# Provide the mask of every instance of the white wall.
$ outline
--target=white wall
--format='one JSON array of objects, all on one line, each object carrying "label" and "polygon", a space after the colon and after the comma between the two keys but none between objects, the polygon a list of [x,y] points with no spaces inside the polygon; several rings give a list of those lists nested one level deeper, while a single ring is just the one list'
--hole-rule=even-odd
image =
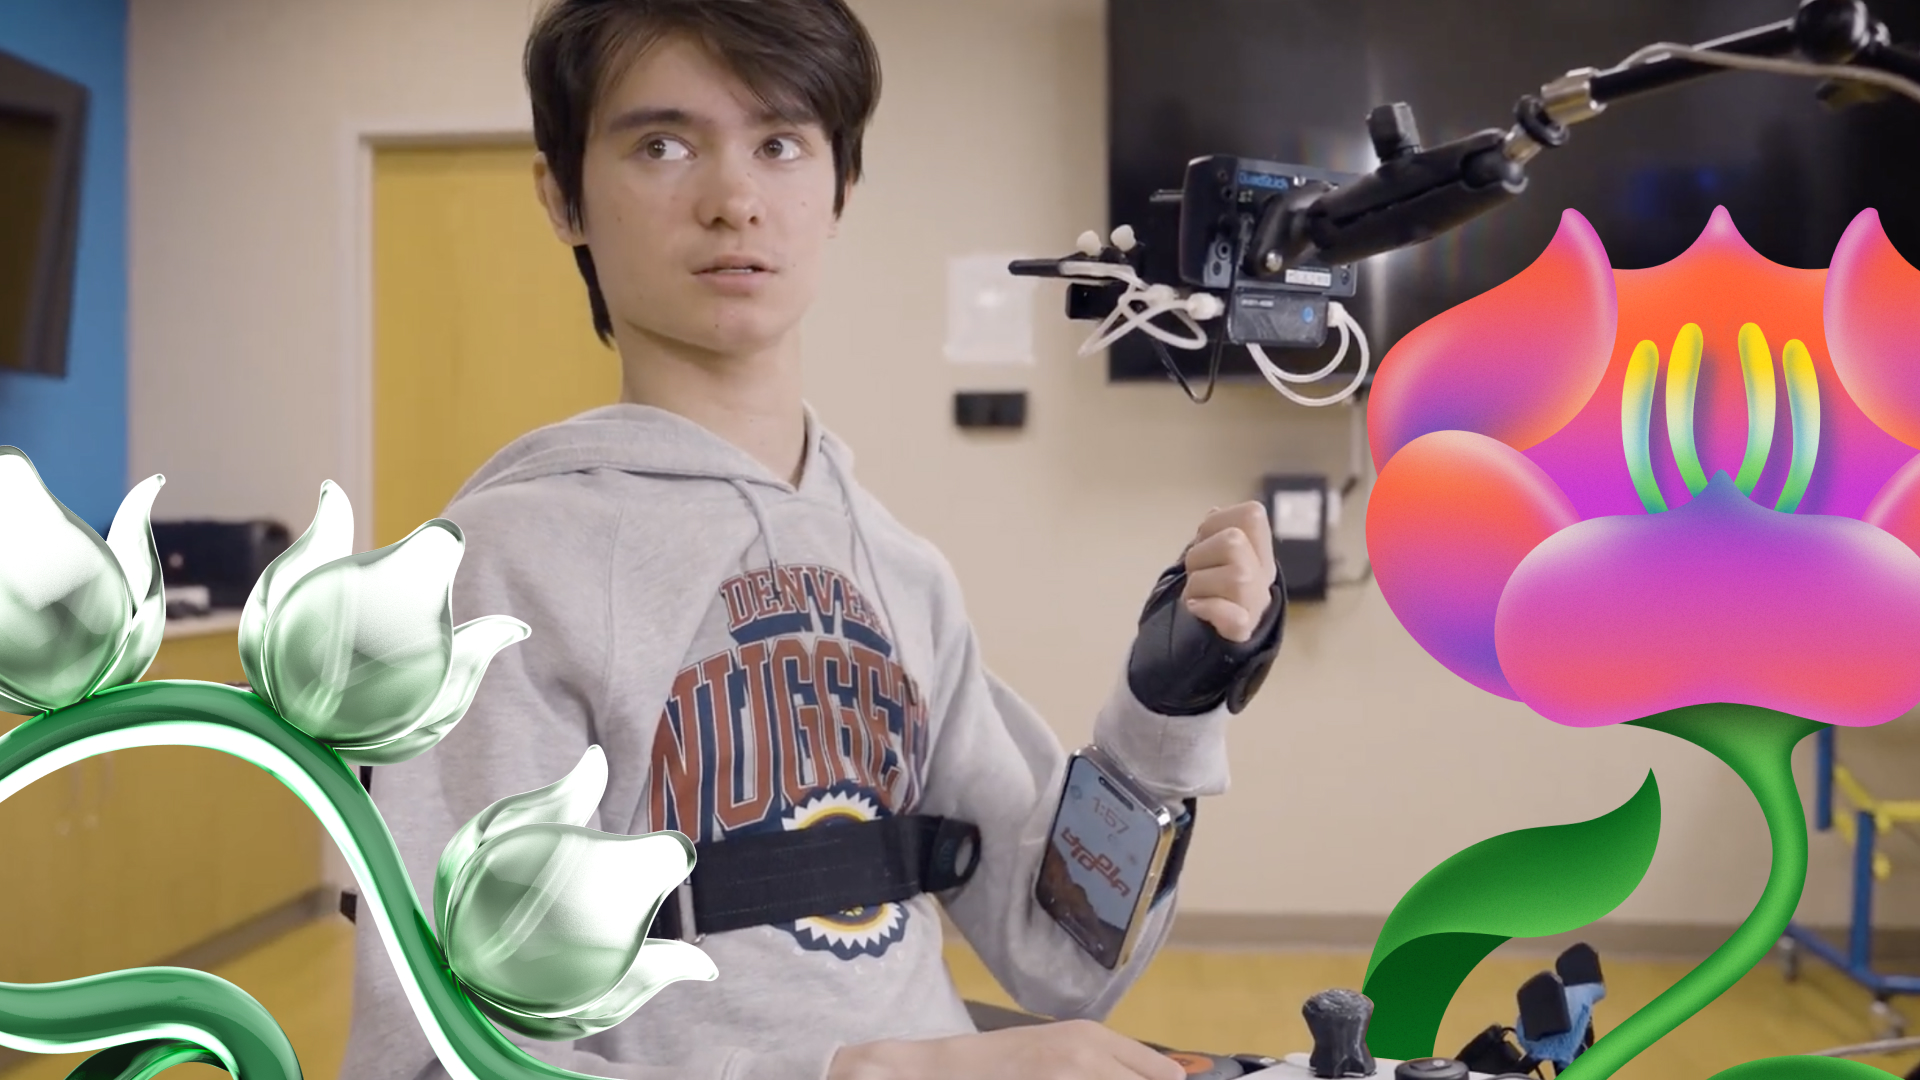
[{"label": "white wall", "polygon": [[[1098,0],[856,0],[881,46],[887,86],[869,144],[870,178],[857,192],[832,260],[832,282],[809,327],[810,396],[861,455],[861,477],[958,565],[989,659],[1076,743],[1115,674],[1145,590],[1208,508],[1253,496],[1263,472],[1309,470],[1345,475],[1346,413],[1298,408],[1265,388],[1231,387],[1200,408],[1170,385],[1108,387],[1101,360],[1073,354],[1088,326],[1058,319],[1059,286],[1044,291],[1038,367],[988,375],[943,363],[944,259],[976,251],[1065,252],[1082,229],[1104,222],[1103,4]],[[354,132],[524,129],[528,121],[518,62],[533,0],[133,0],[131,38],[132,475],[167,473],[166,515],[271,515],[304,529],[321,480],[335,477],[363,507],[363,411],[352,372],[365,353],[351,318],[357,245]],[[1758,810],[1730,772],[1693,747],[1641,729],[1565,730],[1454,678],[1417,648],[1370,585],[1294,611],[1284,656],[1261,699],[1234,727],[1235,789],[1206,806],[1189,866],[1185,910],[1214,913],[1383,915],[1424,871],[1466,845],[1507,829],[1591,818],[1627,799],[1652,767],[1661,781],[1667,825],[1653,871],[1621,921],[1732,924],[1746,915],[1765,877],[1769,848]],[[1031,427],[1012,437],[965,438],[949,424],[950,393],[960,387],[1029,389]],[[1837,840],[1818,836],[1805,916],[1829,923],[1844,919],[1845,857]],[[1920,899],[1897,879],[1883,908],[1884,921],[1915,923]],[[1357,554],[1361,519],[1354,505],[1345,542]],[[1541,851],[1539,873],[1579,853]]]}]

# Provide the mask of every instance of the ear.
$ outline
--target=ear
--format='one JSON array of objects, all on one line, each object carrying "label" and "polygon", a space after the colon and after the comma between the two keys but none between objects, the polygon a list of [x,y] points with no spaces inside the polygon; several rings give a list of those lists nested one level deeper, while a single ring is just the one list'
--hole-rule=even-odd
[{"label": "ear", "polygon": [[574,227],[568,216],[563,195],[544,153],[536,152],[533,162],[533,169],[536,195],[547,215],[550,226],[559,240],[571,247],[583,245],[586,241],[584,234]]}]

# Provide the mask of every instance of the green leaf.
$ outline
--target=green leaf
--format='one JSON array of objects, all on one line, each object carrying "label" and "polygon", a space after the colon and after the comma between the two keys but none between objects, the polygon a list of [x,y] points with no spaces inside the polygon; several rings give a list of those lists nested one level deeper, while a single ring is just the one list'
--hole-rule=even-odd
[{"label": "green leaf", "polygon": [[1651,771],[1641,789],[1618,809],[1590,821],[1520,830],[1482,841],[1446,860],[1413,886],[1390,913],[1370,960],[1363,992],[1374,1004],[1367,1045],[1376,1056],[1405,1061],[1431,1056],[1445,1010],[1465,978],[1487,954],[1510,938],[1544,937],[1576,930],[1605,916],[1631,895],[1645,876],[1657,845],[1661,811],[1657,785]]},{"label": "green leaf", "polygon": [[1365,984],[1364,993],[1375,1007],[1368,1026],[1368,1047],[1375,1056],[1403,1060],[1413,1060],[1433,1056],[1439,1027],[1450,1001],[1467,975],[1489,954],[1508,939],[1500,935],[1441,932],[1409,941],[1384,958]]}]

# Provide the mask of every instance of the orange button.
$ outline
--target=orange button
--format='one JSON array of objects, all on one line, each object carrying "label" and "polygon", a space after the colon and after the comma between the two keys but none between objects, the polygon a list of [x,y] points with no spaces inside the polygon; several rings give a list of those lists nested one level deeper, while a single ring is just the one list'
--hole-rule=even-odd
[{"label": "orange button", "polygon": [[1205,1074],[1215,1068],[1215,1061],[1208,1056],[1197,1054],[1181,1052],[1167,1052],[1167,1056],[1182,1065],[1188,1076],[1195,1076]]}]

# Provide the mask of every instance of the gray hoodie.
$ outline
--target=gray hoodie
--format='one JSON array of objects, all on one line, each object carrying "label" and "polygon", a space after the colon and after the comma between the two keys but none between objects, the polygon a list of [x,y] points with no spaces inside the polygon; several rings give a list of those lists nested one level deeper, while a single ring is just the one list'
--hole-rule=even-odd
[{"label": "gray hoodie", "polygon": [[[975,1030],[944,964],[939,903],[1008,993],[1026,1009],[1057,1018],[1104,1018],[1163,943],[1178,895],[1156,906],[1130,965],[1110,972],[1087,957],[1031,898],[1067,757],[1052,728],[985,667],[951,567],[932,544],[908,531],[852,479],[852,454],[807,411],[805,468],[797,488],[696,423],[656,408],[616,404],[527,434],[498,453],[458,494],[445,513],[467,537],[452,599],[455,623],[494,613],[523,619],[532,636],[495,657],[467,714],[438,746],[412,761],[376,769],[372,790],[420,897],[431,899],[437,858],[456,830],[492,802],[560,780],[594,743],[605,750],[610,777],[592,829],[631,834],[673,828],[699,841],[843,818],[920,813],[970,820],[981,829],[981,864],[964,887],[858,913],[710,935],[700,943],[719,971],[717,981],[672,983],[616,1028],[567,1044],[510,1036],[537,1057],[582,1074],[651,1080],[821,1080],[839,1046],[877,1040],[950,1036]],[[1225,709],[1176,719],[1147,710],[1127,687],[1123,657],[1116,657],[1113,691],[1097,716],[1094,740],[1168,801],[1226,790]],[[371,920],[359,921],[353,1020],[342,1080],[444,1078]]]}]

